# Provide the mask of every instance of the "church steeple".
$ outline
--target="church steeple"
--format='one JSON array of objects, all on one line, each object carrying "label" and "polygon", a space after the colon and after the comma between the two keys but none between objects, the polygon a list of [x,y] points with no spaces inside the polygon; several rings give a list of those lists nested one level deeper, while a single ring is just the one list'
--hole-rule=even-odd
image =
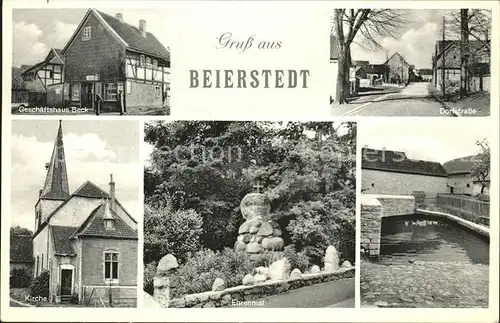
[{"label": "church steeple", "polygon": [[39,198],[62,200],[66,200],[69,196],[69,189],[63,141],[62,125],[60,120],[59,122],[59,126],[50,162],[46,165],[47,173],[44,185]]}]

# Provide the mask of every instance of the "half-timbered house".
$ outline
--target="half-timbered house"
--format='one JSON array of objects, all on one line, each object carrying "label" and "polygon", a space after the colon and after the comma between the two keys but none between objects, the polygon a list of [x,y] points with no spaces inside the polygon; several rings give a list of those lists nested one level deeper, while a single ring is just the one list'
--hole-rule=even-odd
[{"label": "half-timbered house", "polygon": [[47,92],[48,87],[54,84],[60,84],[64,82],[63,74],[64,62],[64,56],[61,50],[52,48],[49,52],[44,60],[34,65],[23,71],[21,75],[23,79],[25,89],[36,92]]},{"label": "half-timbered house", "polygon": [[168,106],[168,102],[170,82],[170,53],[153,34],[146,30],[146,20],[140,20],[137,27],[124,22],[122,14],[118,14],[114,17],[94,9],[90,8],[63,50],[66,62],[64,72],[65,76],[64,101],[74,106],[93,109],[99,109],[104,112],[123,112],[131,108],[140,109],[159,108]]}]

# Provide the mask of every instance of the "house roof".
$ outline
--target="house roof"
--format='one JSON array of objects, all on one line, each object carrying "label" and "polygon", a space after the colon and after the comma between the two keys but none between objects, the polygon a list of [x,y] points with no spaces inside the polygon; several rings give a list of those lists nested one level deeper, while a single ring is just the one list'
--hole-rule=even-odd
[{"label": "house roof", "polygon": [[62,226],[51,226],[52,234],[54,245],[54,250],[55,254],[60,255],[75,255],[71,242],[70,238],[77,228],[78,227]]},{"label": "house roof", "polygon": [[167,60],[170,60],[170,53],[152,33],[146,31],[146,37],[142,36],[142,35],[138,28],[125,22],[122,22],[118,19],[112,16],[97,10],[96,10],[106,22],[118,35],[121,38],[128,44],[129,49],[151,54]]},{"label": "house roof", "polygon": [[[435,58],[435,62],[437,62],[445,52],[449,51],[452,48],[456,46],[460,46],[461,42],[461,40],[447,40],[443,41],[439,39],[436,43],[437,54]],[[489,41],[469,40],[469,49],[471,49],[471,52],[477,52],[487,48],[488,47],[490,43]]]},{"label": "house roof", "polygon": [[422,175],[442,177],[447,177],[447,173],[441,164],[437,162],[426,161],[422,160],[413,160],[408,158],[404,152],[385,150],[379,150],[364,148],[362,150],[362,168],[375,170]]},{"label": "house roof", "polygon": [[390,58],[386,60],[386,62],[382,65],[388,65],[386,64],[390,61],[394,58],[395,58],[399,57],[402,62],[404,62],[406,65],[411,66],[403,57],[402,55],[397,52],[395,52]]},{"label": "house roof", "polygon": [[86,181],[71,195],[83,197],[98,198],[108,198],[110,197],[108,193],[89,180]]},{"label": "house roof", "polygon": [[10,235],[10,262],[23,263],[33,263],[33,250],[32,237],[29,235]]},{"label": "house roof", "polygon": [[443,164],[443,167],[449,175],[466,174],[470,174],[471,170],[475,163],[481,160],[481,155],[472,155],[458,158],[448,161]]},{"label": "house roof", "polygon": [[[25,67],[21,75],[23,75],[29,72],[35,71],[39,69],[48,63],[63,64],[64,64],[64,56],[61,49],[59,49],[51,48],[46,56],[44,60],[32,66],[24,65]],[[51,60],[55,57],[59,62]]]},{"label": "house roof", "polygon": [[383,64],[371,64],[364,66],[364,69],[367,74],[382,74],[388,72],[388,66]]},{"label": "house roof", "polygon": [[[93,210],[87,219],[78,230],[74,232],[73,236],[86,236],[110,238],[133,239],[138,239],[137,232],[125,223],[114,211],[109,208],[109,203],[106,201]],[[106,229],[104,221],[110,218],[115,222],[114,229]]]}]

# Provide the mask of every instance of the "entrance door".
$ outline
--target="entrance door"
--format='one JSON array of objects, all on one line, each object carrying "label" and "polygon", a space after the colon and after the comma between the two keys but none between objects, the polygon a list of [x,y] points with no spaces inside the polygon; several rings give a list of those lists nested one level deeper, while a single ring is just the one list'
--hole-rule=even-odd
[{"label": "entrance door", "polygon": [[92,109],[93,107],[93,83],[82,83],[81,86],[81,107],[83,108],[87,108]]},{"label": "entrance door", "polygon": [[72,287],[72,270],[70,269],[61,269],[61,294],[62,296],[67,295],[71,295]]}]

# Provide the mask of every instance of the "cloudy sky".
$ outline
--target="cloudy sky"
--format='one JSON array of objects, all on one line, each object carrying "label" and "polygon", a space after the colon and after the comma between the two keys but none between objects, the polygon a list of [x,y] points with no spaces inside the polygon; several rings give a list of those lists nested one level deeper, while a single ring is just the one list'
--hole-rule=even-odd
[{"label": "cloudy sky", "polygon": [[[13,12],[13,66],[19,66],[25,64],[31,65],[44,59],[50,48],[58,48],[62,49],[70,38],[85,15],[88,9],[15,9]],[[141,9],[125,9],[95,8],[101,11],[113,16],[117,13],[122,13],[125,21],[132,25],[137,26],[140,19],[145,19],[147,23],[147,30],[153,33],[166,48],[170,43],[166,25],[169,20],[169,11],[161,12],[157,12],[162,9],[151,10]]]},{"label": "cloudy sky", "polygon": [[[122,204],[136,220],[140,221],[139,215],[140,205],[138,198],[142,168],[139,162],[139,142],[138,123],[134,121],[63,121],[63,138],[65,150],[70,194],[88,179],[106,191],[109,191],[109,176],[112,172],[116,185],[116,196]],[[59,121],[21,120],[13,120],[12,124],[11,189],[11,219],[12,225],[19,225],[33,230],[34,220],[34,207],[38,198],[38,192],[42,187],[46,176],[45,163],[50,161]]]},{"label": "cloudy sky", "polygon": [[353,60],[366,60],[373,64],[381,64],[385,62],[386,58],[391,56],[395,52],[399,52],[409,64],[415,65],[416,68],[431,68],[431,61],[435,46],[437,40],[442,38],[442,19],[443,15],[448,15],[452,10],[429,9],[425,10],[417,10],[414,9],[405,11],[405,18],[408,22],[401,29],[399,38],[395,39],[390,37],[380,38],[378,40],[381,45],[387,50],[387,53],[382,50],[373,51],[364,49],[357,44],[353,44],[351,48]]},{"label": "cloudy sky", "polygon": [[496,129],[480,118],[454,118],[452,122],[433,119],[418,119],[411,118],[403,120],[381,120],[358,123],[358,142],[360,146],[375,149],[382,149],[402,151],[411,159],[434,161],[443,163],[452,159],[468,156],[478,153],[478,148],[475,144],[477,140],[487,139],[491,147],[493,137],[489,129]]}]

